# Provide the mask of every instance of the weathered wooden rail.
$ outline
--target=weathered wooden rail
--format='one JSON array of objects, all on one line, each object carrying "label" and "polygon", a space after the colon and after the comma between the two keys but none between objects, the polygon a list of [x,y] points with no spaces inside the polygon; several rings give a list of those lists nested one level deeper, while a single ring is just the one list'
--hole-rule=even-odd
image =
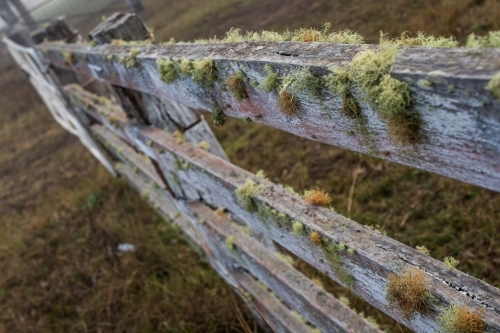
[{"label": "weathered wooden rail", "polygon": [[[375,332],[379,330],[276,255],[276,243],[416,332],[433,332],[440,329],[437,317],[449,305],[458,305],[480,315],[485,331],[500,332],[500,290],[328,209],[308,204],[301,196],[246,171],[230,163],[199,110],[211,111],[258,122],[311,139],[384,158],[495,190],[500,190],[500,104],[485,87],[500,68],[500,50],[407,48],[401,49],[389,75],[409,83],[414,109],[422,119],[422,139],[410,144],[395,142],[389,134],[387,122],[369,103],[359,103],[364,117],[361,131],[359,121],[342,114],[342,97],[324,88],[314,96],[305,91],[298,93],[300,108],[296,114],[285,115],[277,104],[277,92],[266,92],[249,83],[264,81],[266,64],[284,75],[306,67],[316,77],[322,77],[333,67],[344,68],[358,52],[378,46],[285,42],[249,42],[241,43],[154,45],[108,45],[45,43],[37,46],[39,62],[51,68],[50,77],[61,83],[61,101],[108,154],[108,159],[116,164],[116,172],[128,181],[160,214],[180,227],[195,246],[201,249],[211,264],[254,308],[263,325],[279,332],[310,332],[316,328],[323,332]],[[432,298],[425,311],[406,313],[387,299],[388,275],[404,272],[414,268],[425,273],[425,288]],[[162,80],[157,68],[157,59],[201,60],[212,59],[217,80],[211,85],[201,85],[189,76],[168,83]],[[130,41],[150,38],[146,27],[135,15],[115,14],[90,33],[96,43],[106,43],[118,37]],[[244,89],[249,98],[238,101],[224,83],[225,78],[239,71],[245,74]],[[353,88],[351,93],[361,101],[363,92]]]}]

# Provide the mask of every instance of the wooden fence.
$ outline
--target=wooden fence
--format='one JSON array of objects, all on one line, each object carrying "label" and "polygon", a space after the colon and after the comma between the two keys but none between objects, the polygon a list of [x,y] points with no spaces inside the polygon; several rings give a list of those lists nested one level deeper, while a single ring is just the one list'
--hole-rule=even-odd
[{"label": "wooden fence", "polygon": [[[367,100],[362,90],[351,87],[340,96],[319,85],[317,91],[303,90],[290,97],[293,113],[282,105],[280,92],[256,87],[272,74],[309,73],[309,80],[322,80],[332,67],[345,68],[360,51],[379,51],[379,46],[291,42],[189,43],[156,45],[144,23],[136,15],[116,13],[90,32],[91,43],[52,42],[63,34],[68,42],[77,40],[72,29],[46,30],[45,42],[33,48],[24,48],[6,40],[9,49],[23,69],[30,73],[33,84],[61,124],[76,134],[109,169],[123,177],[162,215],[180,227],[195,246],[201,249],[210,263],[228,283],[238,290],[262,324],[277,332],[376,332],[380,331],[298,271],[277,253],[281,247],[314,267],[415,332],[433,332],[443,329],[442,317],[456,306],[480,316],[479,332],[500,332],[500,290],[326,208],[307,203],[302,196],[231,164],[209,128],[200,110],[212,112],[213,121],[221,123],[228,116],[265,124],[303,137],[419,168],[494,190],[500,191],[500,104],[485,87],[500,69],[500,49],[400,47],[389,76],[409,84],[414,114],[418,115],[418,140],[396,141],[387,118],[380,115],[373,103],[357,102],[358,117],[345,115],[346,102]],[[417,286],[423,286],[426,297],[418,307],[406,309],[405,304],[412,301],[404,290],[388,296],[388,284],[406,275],[418,276]],[[180,77],[167,77],[158,72],[162,62],[167,66],[195,66],[190,75],[182,76],[182,69],[166,73]],[[238,84],[236,90],[231,86],[230,77]]]}]

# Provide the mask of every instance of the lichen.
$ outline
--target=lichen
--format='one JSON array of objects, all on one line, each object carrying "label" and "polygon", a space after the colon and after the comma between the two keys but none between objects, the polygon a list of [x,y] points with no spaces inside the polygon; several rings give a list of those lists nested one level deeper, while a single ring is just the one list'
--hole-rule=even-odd
[{"label": "lichen", "polygon": [[264,187],[263,185],[257,185],[252,179],[247,179],[244,184],[237,188],[235,192],[241,205],[242,205],[244,209],[250,212],[254,212],[257,208],[255,203],[253,199]]},{"label": "lichen", "polygon": [[261,169],[257,171],[255,175],[259,178],[264,179],[266,179],[266,175],[264,171],[264,170]]},{"label": "lichen", "polygon": [[451,305],[442,311],[437,318],[437,322],[440,328],[443,333],[482,333],[486,330],[486,326],[482,319],[481,320],[482,311],[477,311],[473,312],[464,307],[455,305]]},{"label": "lichen", "polygon": [[302,235],[304,228],[303,224],[299,221],[295,220],[294,222],[293,220],[292,227],[293,233],[297,235]]},{"label": "lichen", "polygon": [[275,252],[275,255],[281,260],[286,263],[293,266],[294,262],[293,258],[288,255],[284,254],[280,252]]},{"label": "lichen", "polygon": [[198,143],[198,147],[204,150],[208,150],[207,151],[210,149],[210,145],[205,141],[203,140]]},{"label": "lichen", "polygon": [[430,252],[426,247],[425,245],[418,245],[414,248],[418,251],[426,255],[430,256]]},{"label": "lichen", "polygon": [[229,250],[233,250],[235,245],[236,239],[237,238],[233,235],[231,235],[227,237],[225,241],[226,245]]},{"label": "lichen", "polygon": [[310,238],[313,243],[318,246],[321,246],[323,243],[322,237],[321,236],[318,232],[314,231],[312,231],[310,235]]},{"label": "lichen", "polygon": [[315,189],[306,190],[304,193],[304,197],[306,202],[313,205],[322,206],[326,207],[331,204],[332,200],[329,194],[323,190],[319,188],[313,188]]},{"label": "lichen", "polygon": [[441,36],[437,37],[427,35],[423,32],[419,31],[416,37],[409,36],[407,32],[403,33],[400,38],[397,38],[389,41],[384,39],[383,42],[392,43],[398,45],[415,47],[414,46],[430,47],[443,48],[450,48],[457,47],[458,43],[453,36],[449,37],[445,37]]},{"label": "lichen", "polygon": [[354,281],[354,277],[345,269],[344,264],[344,260],[340,254],[341,250],[339,248],[339,244],[337,244],[333,241],[323,238],[322,243],[323,243],[322,250],[325,257],[329,262],[335,273],[341,282],[348,286],[350,286]]},{"label": "lichen", "polygon": [[226,78],[225,83],[228,88],[231,92],[237,101],[241,101],[248,98],[248,95],[246,91],[245,86],[244,80],[242,80],[240,76],[239,77],[236,73],[231,75]]},{"label": "lichen", "polygon": [[407,84],[391,77],[389,74],[385,74],[381,79],[379,84],[371,89],[371,93],[381,113],[389,119],[394,116],[403,113],[409,106],[411,102],[410,92]]},{"label": "lichen", "polygon": [[251,118],[247,116],[248,117],[244,117],[243,120],[243,121],[245,124],[249,124],[253,121],[252,120]]},{"label": "lichen", "polygon": [[166,59],[158,58],[157,61],[157,68],[160,75],[161,80],[169,84],[170,84],[176,81],[180,76],[180,72],[179,63],[176,61],[170,59]]},{"label": "lichen", "polygon": [[259,88],[268,93],[272,91],[278,91],[279,88],[281,84],[281,77],[279,73],[273,71],[272,67],[268,65],[264,65],[264,71],[266,74],[265,78],[263,80],[259,86]]},{"label": "lichen", "polygon": [[487,90],[489,90],[492,96],[499,101],[500,101],[500,72],[498,72],[498,73],[494,75],[490,81],[488,83],[486,87]]},{"label": "lichen", "polygon": [[286,91],[282,91],[279,95],[278,100],[278,105],[280,109],[285,115],[290,116],[295,116],[297,113],[299,108],[299,104],[298,99],[295,95],[291,93]]},{"label": "lichen", "polygon": [[456,268],[456,267],[459,263],[459,260],[456,259],[450,256],[448,256],[444,258],[443,262],[446,266],[452,270]]},{"label": "lichen", "polygon": [[226,120],[226,116],[222,108],[218,107],[217,107],[212,110],[211,117],[214,125],[217,126],[222,126],[225,124]]},{"label": "lichen", "polygon": [[141,52],[141,49],[137,47],[135,47],[130,49],[129,54],[125,57],[121,59],[123,59],[122,62],[125,66],[127,69],[133,67],[137,64],[136,59],[137,55]]},{"label": "lichen", "polygon": [[179,68],[180,72],[185,76],[190,76],[193,69],[193,65],[191,61],[185,58],[184,58],[180,60]]},{"label": "lichen", "polygon": [[302,69],[285,76],[282,81],[281,91],[287,91],[294,94],[308,93],[311,98],[320,98],[321,94],[321,89],[323,84],[321,78],[312,74],[309,68],[303,67]]},{"label": "lichen", "polygon": [[186,138],[184,134],[181,131],[177,130],[172,134],[177,140],[177,143],[180,144],[184,142],[185,142]]},{"label": "lichen", "polygon": [[198,60],[191,61],[193,68],[191,72],[193,80],[206,87],[212,87],[214,83],[217,79],[216,68],[214,62],[209,58]]},{"label": "lichen", "polygon": [[64,61],[65,65],[72,65],[76,63],[77,61],[75,55],[69,50],[63,52]]},{"label": "lichen", "polygon": [[412,317],[416,311],[425,312],[429,309],[429,296],[430,294],[427,288],[428,280],[425,273],[416,268],[409,268],[397,274],[389,274],[387,278],[388,281],[386,298],[391,306],[400,310],[407,317]]},{"label": "lichen", "polygon": [[495,47],[500,47],[500,31],[490,31],[487,36],[477,36],[473,33],[469,35],[466,43],[466,47],[472,48]]}]

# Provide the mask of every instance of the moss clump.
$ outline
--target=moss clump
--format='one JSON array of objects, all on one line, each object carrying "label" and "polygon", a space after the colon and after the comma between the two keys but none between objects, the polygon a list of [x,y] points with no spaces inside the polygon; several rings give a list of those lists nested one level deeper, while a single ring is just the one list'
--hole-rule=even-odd
[{"label": "moss clump", "polygon": [[310,204],[320,206],[326,207],[331,204],[332,200],[329,194],[327,193],[323,190],[318,188],[314,188],[314,189],[304,191],[304,195],[305,201]]},{"label": "moss clump", "polygon": [[252,121],[253,120],[249,117],[244,117],[243,120],[245,124],[250,124]]},{"label": "moss clump", "polygon": [[206,87],[212,87],[214,83],[217,79],[216,68],[214,62],[209,58],[198,60],[191,61],[193,68],[191,72],[193,79],[200,84]]},{"label": "moss clump", "polygon": [[421,131],[422,122],[420,116],[416,112],[412,111],[406,111],[408,112],[397,114],[389,118],[389,134],[392,138],[401,143],[406,144],[412,144],[418,142],[421,137],[420,129]]},{"label": "moss clump", "polygon": [[400,38],[390,41],[384,41],[386,42],[393,43],[397,45],[408,46],[436,47],[437,48],[452,48],[458,46],[458,41],[455,40],[454,37],[445,37],[441,36],[437,37],[427,35],[423,32],[419,31],[416,37],[412,37],[407,34],[409,33],[403,33]]},{"label": "moss clump", "polygon": [[315,231],[312,231],[310,235],[310,239],[315,245],[319,246],[323,245],[323,241],[321,235]]},{"label": "moss clump", "polygon": [[281,91],[278,97],[278,105],[281,111],[288,116],[295,116],[297,113],[299,108],[299,104],[298,99],[295,95],[291,93],[286,91]]},{"label": "moss clump", "polygon": [[67,65],[71,65],[76,64],[77,60],[75,56],[71,51],[67,50],[66,52],[65,50],[63,54],[64,58],[64,64]]},{"label": "moss clump", "polygon": [[264,187],[263,185],[257,185],[252,179],[247,179],[245,183],[236,189],[235,192],[241,205],[242,205],[245,210],[252,212],[257,209],[255,202],[254,203],[253,197],[257,195]]},{"label": "moss clump", "polygon": [[490,92],[494,98],[500,101],[500,72],[496,74],[495,74],[491,80],[489,81],[487,87],[486,85],[486,89],[490,91]]},{"label": "moss clump", "polygon": [[429,80],[425,79],[422,79],[418,81],[419,85],[423,87],[424,88],[430,88],[433,84],[433,82]]},{"label": "moss clump", "polygon": [[177,143],[180,144],[185,142],[186,138],[184,134],[181,131],[177,130],[172,134],[177,140]]},{"label": "moss clump", "polygon": [[349,286],[354,282],[354,277],[345,269],[344,264],[344,260],[340,254],[346,246],[342,247],[338,244],[325,238],[321,241],[323,242],[322,250],[325,257],[329,262],[331,266],[334,270],[336,274],[340,281]]},{"label": "moss clump", "polygon": [[179,63],[176,61],[168,59],[164,59],[158,58],[157,61],[157,68],[160,75],[161,80],[169,84],[173,83],[174,82],[178,79],[179,79],[180,75]]},{"label": "moss clump", "polygon": [[266,179],[266,175],[264,171],[261,169],[260,170],[259,169],[255,175],[259,178],[264,179]]},{"label": "moss clump", "polygon": [[284,41],[315,42],[353,44],[360,44],[365,42],[362,36],[348,29],[335,32],[330,32],[330,23],[325,23],[322,30],[317,30],[313,28],[302,28],[292,32],[288,31],[281,33],[270,31],[265,31],[255,32],[249,31],[242,35],[240,28],[231,28],[226,34],[225,38],[224,38],[218,42],[238,42],[261,41],[269,41],[273,42]]},{"label": "moss clump", "polygon": [[358,119],[361,118],[361,111],[360,107],[358,103],[349,90],[347,90],[343,93],[342,98],[342,112],[347,116],[354,119]]},{"label": "moss clump", "polygon": [[125,66],[126,68],[130,68],[135,66],[137,62],[136,63],[136,59],[137,55],[141,52],[141,49],[137,47],[130,49],[129,54],[124,58],[122,58],[122,62]]},{"label": "moss clump", "polygon": [[278,90],[280,85],[281,85],[281,77],[278,73],[273,71],[272,67],[268,65],[265,65],[264,68],[266,75],[265,77],[259,86],[259,88],[268,93],[272,91],[276,91]]},{"label": "moss clump", "polygon": [[214,109],[213,108],[211,115],[212,120],[214,125],[217,126],[222,126],[224,125],[226,120],[225,121],[226,116],[222,108],[218,107]]},{"label": "moss clump", "polygon": [[469,35],[466,43],[466,47],[472,48],[495,47],[500,47],[500,31],[491,31],[493,32],[489,32],[487,36],[477,36],[473,33]]},{"label": "moss clump", "polygon": [[237,101],[241,101],[248,98],[248,95],[245,88],[245,84],[243,80],[236,74],[232,74],[226,78],[225,83],[228,88],[231,92]]},{"label": "moss clump", "polygon": [[236,241],[236,237],[233,235],[231,235],[227,237],[225,241],[226,245],[229,250],[233,250]]},{"label": "moss clump", "polygon": [[459,263],[459,260],[456,259],[450,256],[448,256],[444,258],[443,262],[448,268],[452,269],[452,270],[456,268],[456,267]]},{"label": "moss clump", "polygon": [[292,226],[293,233],[297,235],[301,235],[303,232],[304,228],[303,224],[299,221],[293,221]]},{"label": "moss clump", "polygon": [[182,58],[179,65],[179,70],[184,76],[188,76],[192,74],[191,73],[193,69],[193,65],[191,61],[185,58]]},{"label": "moss clump", "polygon": [[481,320],[482,311],[473,312],[464,307],[462,307],[455,305],[451,305],[440,313],[437,318],[438,325],[443,333],[482,333],[486,330],[486,326],[482,319]]},{"label": "moss clump", "polygon": [[275,255],[281,260],[290,265],[293,265],[294,263],[294,262],[293,258],[287,255],[280,252],[275,252]]},{"label": "moss clump", "polygon": [[323,84],[321,78],[314,75],[310,72],[309,68],[305,67],[302,69],[284,77],[282,86],[281,91],[286,91],[290,92],[294,94],[307,93],[313,98],[321,98],[321,89]]},{"label": "moss clump", "polygon": [[430,252],[426,247],[425,245],[420,246],[420,245],[415,246],[416,250],[426,255],[430,256]]},{"label": "moss clump", "polygon": [[198,143],[198,147],[204,150],[208,150],[207,151],[210,149],[210,145],[205,141],[203,140]]},{"label": "moss clump", "polygon": [[391,306],[395,307],[401,310],[407,317],[411,317],[416,311],[425,312],[429,309],[429,302],[430,294],[427,289],[428,282],[425,273],[415,268],[411,268],[397,274],[389,274],[388,279],[387,292],[386,297]]},{"label": "moss clump", "polygon": [[381,79],[379,84],[371,89],[371,93],[380,111],[385,116],[389,118],[402,113],[409,107],[411,100],[409,89],[407,84],[391,77],[389,74],[385,74]]}]

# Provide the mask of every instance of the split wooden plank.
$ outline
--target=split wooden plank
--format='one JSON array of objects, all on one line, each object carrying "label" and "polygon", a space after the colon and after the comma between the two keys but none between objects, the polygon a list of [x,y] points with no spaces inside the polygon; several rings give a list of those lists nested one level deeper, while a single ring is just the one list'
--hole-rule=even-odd
[{"label": "split wooden plank", "polygon": [[91,126],[90,131],[112,154],[124,163],[128,163],[142,172],[158,186],[161,188],[165,188],[166,184],[157,172],[150,160],[147,156],[138,153],[130,146],[125,142],[121,140],[113,133],[101,125],[95,125]]},{"label": "split wooden plank", "polygon": [[350,332],[354,333],[371,332],[381,332],[363,319],[348,307],[289,265],[277,257],[265,247],[228,220],[222,217],[200,202],[196,202],[188,206],[191,212],[209,226],[224,239],[234,236],[234,248],[233,253],[238,253],[232,256],[234,263],[242,266],[267,285],[287,304],[323,332]]},{"label": "split wooden plank", "polygon": [[[401,49],[390,75],[409,83],[412,95],[413,107],[420,115],[423,135],[421,141],[412,146],[401,145],[391,139],[387,121],[366,103],[360,104],[366,122],[362,125],[342,113],[342,98],[322,88],[322,98],[313,98],[307,92],[299,94],[300,110],[296,116],[287,116],[279,110],[276,93],[265,93],[248,82],[262,82],[267,75],[263,68],[268,65],[281,75],[287,75],[308,66],[314,75],[325,75],[330,67],[344,68],[356,54],[364,50],[378,50],[378,46],[288,42],[247,42],[242,43],[151,45],[147,46],[101,46],[90,48],[85,45],[44,45],[48,52],[44,54],[46,61],[56,66],[92,75],[106,81],[180,103],[192,108],[210,111],[216,106],[222,107],[226,115],[241,118],[247,118],[306,138],[379,157],[498,191],[500,190],[500,104],[485,88],[488,82],[500,69],[500,49],[445,49],[413,47]],[[211,89],[201,86],[189,78],[182,77],[170,85],[162,81],[155,60],[160,58],[197,60],[211,58],[216,66],[218,80]],[[249,98],[238,102],[224,86],[224,79],[241,69],[249,79],[244,86]],[[131,49],[139,47],[140,51],[135,57],[135,66],[127,68],[119,62],[105,60],[110,54],[115,59],[130,56]],[[65,64],[62,54],[65,50],[88,58],[73,64]],[[355,90],[354,95],[359,101],[364,96]],[[422,80],[430,81],[431,87],[421,84]]]}]

